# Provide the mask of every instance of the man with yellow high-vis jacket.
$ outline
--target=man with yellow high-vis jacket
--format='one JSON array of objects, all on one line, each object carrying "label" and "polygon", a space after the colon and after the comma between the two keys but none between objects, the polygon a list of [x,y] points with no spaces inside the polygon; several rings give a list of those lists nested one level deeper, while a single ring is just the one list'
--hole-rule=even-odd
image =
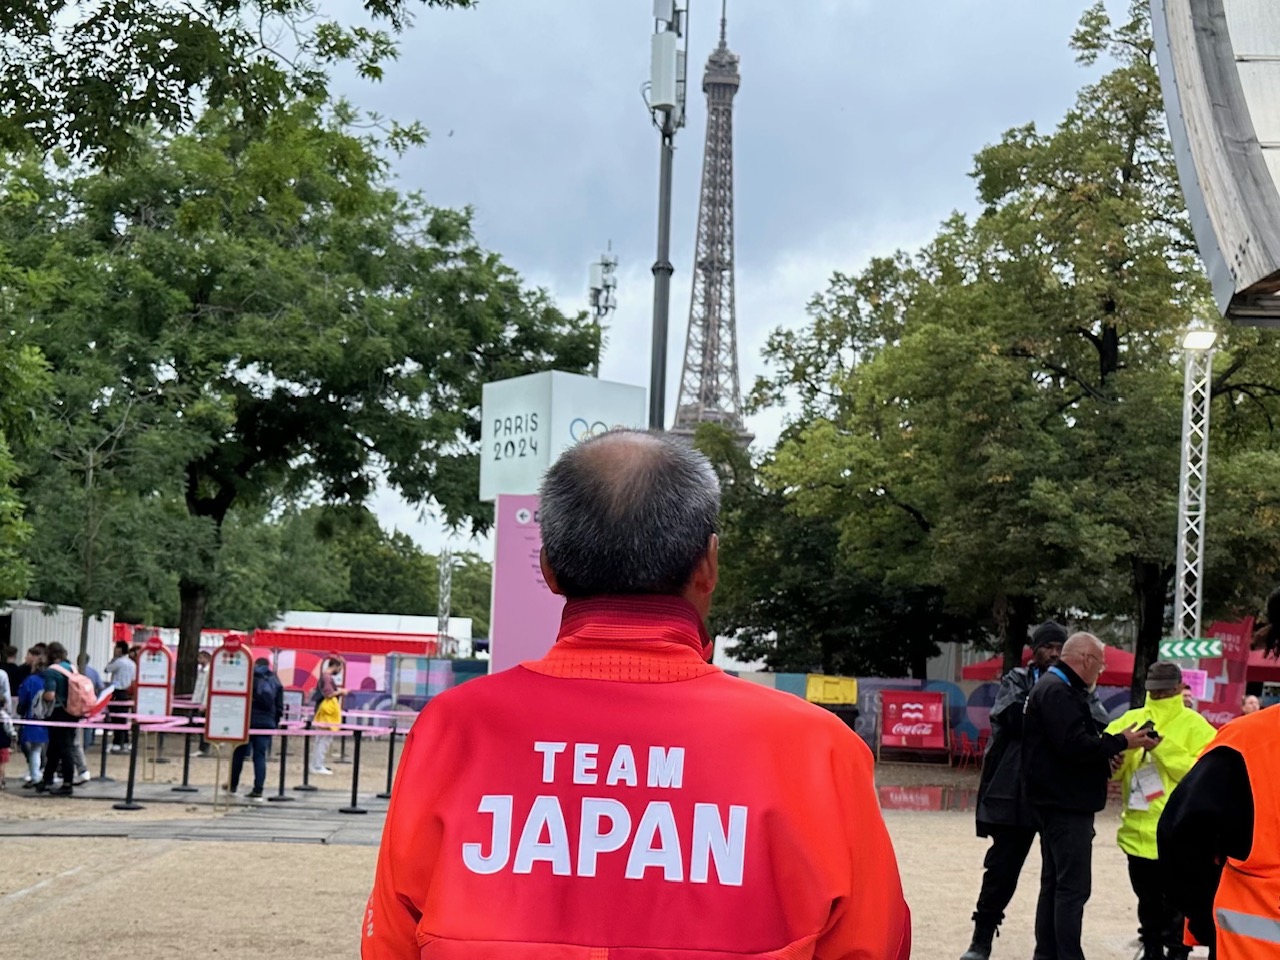
[{"label": "man with yellow high-vis jacket", "polygon": [[1200,714],[1186,707],[1181,696],[1183,684],[1180,668],[1171,662],[1157,662],[1150,667],[1145,684],[1147,695],[1143,706],[1125,713],[1107,728],[1111,734],[1133,726],[1149,728],[1158,745],[1146,750],[1133,750],[1121,755],[1123,761],[1113,776],[1123,784],[1123,813],[1116,841],[1128,858],[1130,880],[1138,902],[1139,935],[1143,946],[1142,960],[1180,959],[1189,956],[1190,949],[1182,944],[1182,920],[1166,897],[1165,885],[1168,881],[1158,862],[1157,827],[1169,795],[1189,771],[1202,751],[1214,738],[1215,730]]}]

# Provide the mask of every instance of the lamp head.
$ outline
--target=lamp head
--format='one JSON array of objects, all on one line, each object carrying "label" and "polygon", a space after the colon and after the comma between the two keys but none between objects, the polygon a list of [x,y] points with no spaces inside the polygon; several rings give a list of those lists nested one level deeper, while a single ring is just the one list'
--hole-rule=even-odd
[{"label": "lamp head", "polygon": [[1182,342],[1183,349],[1195,351],[1206,351],[1212,348],[1216,342],[1217,332],[1213,330],[1190,330],[1185,335]]}]

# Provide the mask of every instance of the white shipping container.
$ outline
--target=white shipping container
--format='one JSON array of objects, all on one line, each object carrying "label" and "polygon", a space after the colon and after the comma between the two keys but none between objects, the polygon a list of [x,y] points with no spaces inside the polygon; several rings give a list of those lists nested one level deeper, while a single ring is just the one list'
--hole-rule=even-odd
[{"label": "white shipping container", "polygon": [[[19,650],[19,661],[27,649],[38,643],[60,642],[65,645],[74,663],[79,651],[81,620],[81,609],[73,606],[52,607],[46,613],[46,604],[40,601],[23,599],[5,602],[0,609],[0,617],[9,619],[9,643]],[[105,611],[101,616],[90,620],[89,625],[87,650],[91,666],[100,671],[111,658],[114,617],[113,611]]]}]

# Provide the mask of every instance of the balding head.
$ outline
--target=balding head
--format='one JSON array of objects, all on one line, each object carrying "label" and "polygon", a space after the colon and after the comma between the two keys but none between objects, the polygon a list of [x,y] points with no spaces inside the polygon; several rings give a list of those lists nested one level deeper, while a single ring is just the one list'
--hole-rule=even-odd
[{"label": "balding head", "polygon": [[600,435],[566,450],[546,474],[541,489],[540,519],[546,563],[560,591],[570,598],[615,594],[683,594],[695,570],[710,548],[719,508],[719,482],[707,459],[682,441],[630,429]]},{"label": "balding head", "polygon": [[1070,635],[1063,647],[1060,661],[1066,664],[1090,686],[1096,683],[1105,666],[1105,645],[1095,636],[1089,633],[1082,632]]}]

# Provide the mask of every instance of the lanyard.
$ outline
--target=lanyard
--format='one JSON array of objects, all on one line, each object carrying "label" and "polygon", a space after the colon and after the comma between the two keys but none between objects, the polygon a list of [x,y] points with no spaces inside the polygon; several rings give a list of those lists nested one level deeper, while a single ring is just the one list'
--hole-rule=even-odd
[{"label": "lanyard", "polygon": [[1067,675],[1056,665],[1049,668],[1048,672],[1053,674],[1070,687],[1071,683]]}]

